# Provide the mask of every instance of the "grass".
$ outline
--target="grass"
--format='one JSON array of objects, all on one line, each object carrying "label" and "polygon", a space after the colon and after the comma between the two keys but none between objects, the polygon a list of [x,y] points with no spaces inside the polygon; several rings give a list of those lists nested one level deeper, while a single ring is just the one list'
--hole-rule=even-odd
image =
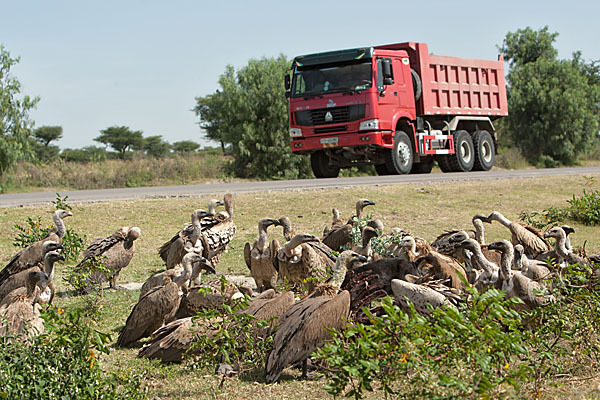
[{"label": "grass", "polygon": [[[521,211],[540,211],[550,206],[565,206],[573,194],[581,195],[585,185],[592,190],[599,189],[600,176],[593,180],[580,177],[535,178],[429,185],[408,185],[303,191],[252,193],[235,195],[235,219],[238,229],[237,234],[217,268],[217,272],[231,274],[249,274],[243,258],[243,246],[248,241],[253,241],[257,233],[257,222],[259,218],[289,216],[296,230],[320,236],[324,226],[330,224],[332,206],[339,208],[344,219],[353,214],[355,201],[362,197],[375,201],[376,205],[365,210],[384,221],[386,233],[397,226],[430,240],[446,229],[469,227],[472,216],[477,213],[487,214],[496,209],[514,221]],[[119,283],[142,282],[152,273],[163,268],[156,250],[190,219],[191,212],[197,208],[205,208],[209,197],[179,199],[77,204],[73,205],[73,217],[66,220],[66,225],[91,239],[109,235],[122,226],[140,226],[143,236],[136,242],[137,253],[129,266],[121,272]],[[227,380],[219,390],[220,380],[207,371],[194,370],[184,366],[167,366],[135,358],[138,349],[117,349],[102,360],[107,368],[146,370],[150,398],[175,399],[188,397],[199,398],[266,398],[299,399],[328,398],[321,381],[302,382],[297,380],[298,370],[288,369],[281,382],[273,385],[263,385],[261,373],[247,374]],[[98,329],[112,334],[114,340],[137,299],[140,291],[120,291],[106,290]],[[14,223],[23,224],[27,216],[41,216],[43,223],[51,223],[52,206],[0,209],[0,227],[4,233],[0,239],[0,250],[4,264],[16,250],[11,244],[17,233]],[[599,380],[580,376],[570,380],[557,380],[542,393],[544,398],[598,397]],[[566,221],[577,230],[571,237],[573,245],[582,246],[585,242],[588,253],[600,252],[600,229]],[[71,297],[61,277],[64,267],[58,266],[55,280],[57,287],[56,305],[66,308],[84,304],[85,298]],[[486,226],[486,242],[511,237],[506,229],[497,223]],[[270,236],[282,240],[281,228],[270,229]],[[382,393],[375,393],[371,398],[380,398]]]}]

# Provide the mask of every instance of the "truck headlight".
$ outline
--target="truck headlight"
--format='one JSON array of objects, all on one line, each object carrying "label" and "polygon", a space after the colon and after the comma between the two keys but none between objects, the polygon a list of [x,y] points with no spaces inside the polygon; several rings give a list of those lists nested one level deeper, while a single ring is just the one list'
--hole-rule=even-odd
[{"label": "truck headlight", "polygon": [[359,130],[372,130],[379,129],[379,120],[377,119],[371,119],[373,120],[368,120],[360,122]]},{"label": "truck headlight", "polygon": [[302,130],[298,128],[291,128],[289,129],[290,137],[301,137],[302,135]]}]

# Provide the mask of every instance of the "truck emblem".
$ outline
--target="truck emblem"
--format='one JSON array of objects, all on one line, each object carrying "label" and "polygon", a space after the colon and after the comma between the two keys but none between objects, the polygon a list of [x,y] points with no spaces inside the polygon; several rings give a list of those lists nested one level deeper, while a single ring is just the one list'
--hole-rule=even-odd
[{"label": "truck emblem", "polygon": [[334,107],[336,106],[336,102],[335,104],[334,101],[331,99],[329,99],[327,104],[327,108]]},{"label": "truck emblem", "polygon": [[333,121],[333,117],[332,113],[328,111],[327,113],[326,111],[325,117],[325,121],[327,122],[331,122]]}]

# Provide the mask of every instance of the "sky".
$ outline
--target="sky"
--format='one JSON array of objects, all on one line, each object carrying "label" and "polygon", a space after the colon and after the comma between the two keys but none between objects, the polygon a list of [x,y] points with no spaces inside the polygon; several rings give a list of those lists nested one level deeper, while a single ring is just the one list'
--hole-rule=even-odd
[{"label": "sky", "polygon": [[573,51],[580,50],[587,61],[600,59],[600,26],[597,22],[600,6],[598,1],[556,1],[506,0],[502,2],[466,1],[322,1],[178,1],[126,1],[0,0],[0,41],[13,57],[20,57],[20,63],[12,69],[13,75],[22,83],[23,93],[42,99],[30,116],[36,126],[59,125],[63,127],[63,137],[57,144],[62,148],[78,148],[100,144],[94,141],[102,129],[115,125],[143,131],[144,136],[162,135],[168,142],[191,140],[207,145],[193,110],[197,98],[213,93],[219,88],[218,79],[228,64],[241,69],[251,58],[274,57],[283,54],[291,58],[296,55],[340,49],[409,41],[428,43],[430,52],[437,54],[473,58],[495,59],[506,33],[529,26],[535,30],[549,25],[550,31],[560,33],[555,43],[560,58],[570,58]]}]

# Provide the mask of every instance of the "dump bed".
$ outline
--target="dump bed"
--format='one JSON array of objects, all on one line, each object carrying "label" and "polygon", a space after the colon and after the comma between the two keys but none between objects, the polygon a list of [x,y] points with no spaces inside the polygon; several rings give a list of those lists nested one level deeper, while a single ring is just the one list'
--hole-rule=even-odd
[{"label": "dump bed", "polygon": [[433,55],[429,54],[427,45],[423,43],[406,42],[402,43],[378,46],[373,48],[385,50],[406,50],[409,55],[411,68],[415,70],[420,77],[422,84],[422,95],[416,105],[417,115],[455,115],[488,116],[492,119],[508,115],[503,59],[500,54],[498,61],[463,58]]}]

